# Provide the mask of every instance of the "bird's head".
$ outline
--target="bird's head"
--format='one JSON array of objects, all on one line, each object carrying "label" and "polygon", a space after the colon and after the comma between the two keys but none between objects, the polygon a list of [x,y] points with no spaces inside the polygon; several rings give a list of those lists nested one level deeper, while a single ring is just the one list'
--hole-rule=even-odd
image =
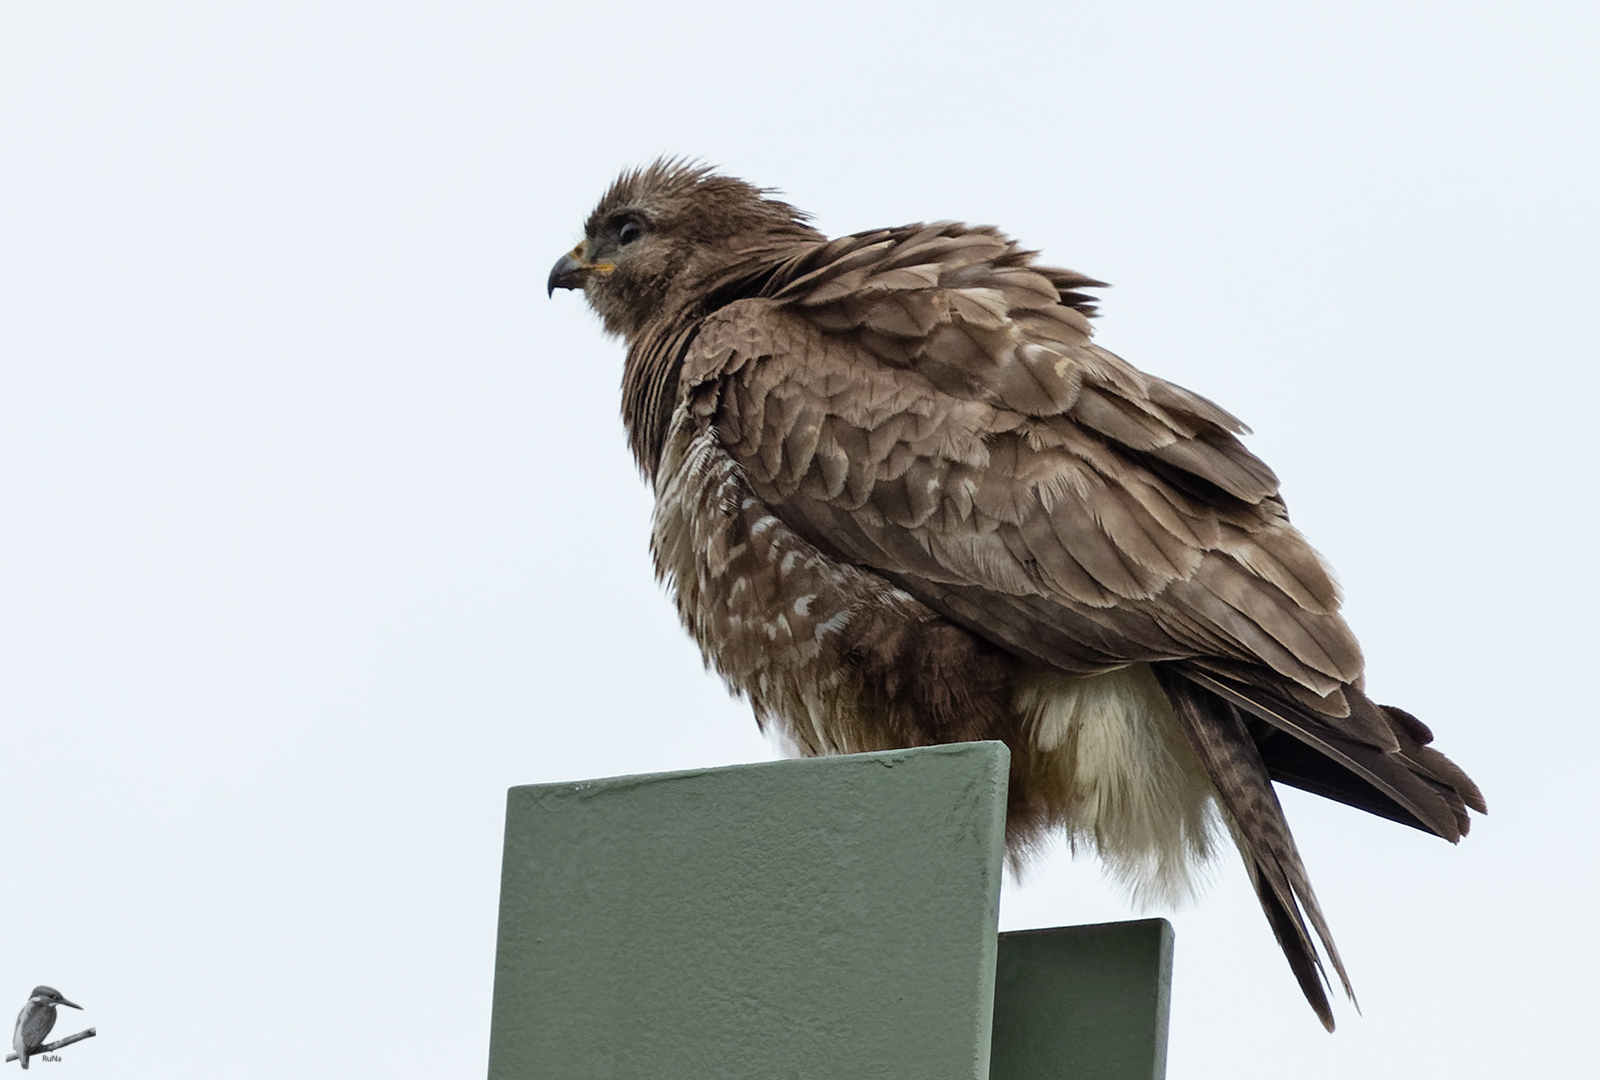
[{"label": "bird's head", "polygon": [[612,185],[586,221],[583,240],[557,262],[547,281],[550,294],[557,288],[582,289],[590,306],[600,315],[607,330],[630,340],[659,316],[672,314],[705,295],[705,287],[747,262],[792,244],[818,242],[823,236],[807,224],[805,215],[786,203],[768,197],[768,191],[700,166],[662,159],[649,166],[623,173]]},{"label": "bird's head", "polygon": [[82,1007],[66,999],[60,992],[49,986],[36,986],[30,996],[30,1001],[41,1004],[62,1005],[81,1010]]}]

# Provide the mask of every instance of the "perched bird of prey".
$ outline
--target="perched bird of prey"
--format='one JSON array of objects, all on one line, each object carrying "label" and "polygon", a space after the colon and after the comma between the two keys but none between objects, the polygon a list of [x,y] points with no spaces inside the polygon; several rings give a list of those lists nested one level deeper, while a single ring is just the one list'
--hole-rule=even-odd
[{"label": "perched bird of prey", "polygon": [[978,739],[1002,739],[1013,754],[1006,841],[1015,860],[1055,831],[1096,852],[1113,875],[1142,898],[1181,897],[1225,830],[1233,838],[1293,973],[1325,1027],[1334,1028],[1316,937],[1348,995],[1351,989],[1271,782],[1287,783],[1456,841],[1485,803],[1465,773],[1431,746],[1432,732],[1404,710],[1375,704],[1363,690],[1361,657],[1327,566],[1289,521],[1274,473],[1239,441],[1245,425],[1208,399],[1143,372],[1091,342],[1091,277],[1045,266],[993,227],[921,223],[828,239],[764,188],[669,160],[620,176],[588,218],[582,242],[554,265],[548,288],[581,289],[609,332],[626,340],[622,413],[632,451],[656,494],[652,547],[657,569],[709,665],[752,703],[759,723],[805,754],[847,753]]},{"label": "perched bird of prey", "polygon": [[76,1009],[82,1008],[63,997],[60,992],[49,986],[37,986],[19,1013],[14,1030],[13,1049],[23,1069],[29,1069],[29,1056],[38,1052],[53,1028],[57,1017],[56,1006],[62,1005]]}]

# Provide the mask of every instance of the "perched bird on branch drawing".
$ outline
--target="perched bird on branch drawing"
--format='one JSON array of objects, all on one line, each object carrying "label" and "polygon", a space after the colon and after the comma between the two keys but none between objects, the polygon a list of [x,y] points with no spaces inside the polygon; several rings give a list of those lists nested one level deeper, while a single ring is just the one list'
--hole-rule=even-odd
[{"label": "perched bird on branch drawing", "polygon": [[1208,399],[1143,372],[1091,341],[1094,279],[1045,265],[994,228],[948,223],[902,225],[829,239],[766,190],[694,165],[663,161],[619,176],[587,220],[582,241],[551,270],[548,289],[581,289],[609,332],[626,340],[622,413],[631,450],[656,494],[652,547],[657,569],[709,665],[752,704],[759,723],[808,756],[998,738],[1012,751],[1006,844],[1014,862],[1056,833],[1089,850],[1139,899],[1181,899],[1224,837],[1234,841],[1299,986],[1326,1028],[1334,1029],[1323,959],[1354,996],[1271,782],[1289,784],[1456,842],[1486,805],[1469,776],[1431,745],[1431,730],[1404,710],[1374,703],[1363,690],[1363,660],[1328,567],[1289,520],[1275,474],[1239,441],[1245,425]]},{"label": "perched bird on branch drawing", "polygon": [[6,1060],[17,1059],[24,1070],[29,1069],[30,1057],[79,1040],[72,1038],[47,1046],[44,1041],[53,1029],[57,1019],[57,1005],[81,1010],[82,1007],[70,1001],[54,988],[42,985],[35,987],[19,1013],[14,1027],[13,1052]]}]

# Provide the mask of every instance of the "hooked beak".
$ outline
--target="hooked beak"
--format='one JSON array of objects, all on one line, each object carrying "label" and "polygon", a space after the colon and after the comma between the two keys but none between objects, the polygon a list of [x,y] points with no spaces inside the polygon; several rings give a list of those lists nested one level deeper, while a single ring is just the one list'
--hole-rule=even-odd
[{"label": "hooked beak", "polygon": [[581,261],[582,244],[558,259],[547,280],[547,296],[552,296],[556,288],[571,289],[583,289],[587,276],[592,273],[610,273],[615,267],[610,263],[585,263]]},{"label": "hooked beak", "polygon": [[569,289],[582,288],[585,266],[571,253],[563,255],[555,264],[547,280],[547,296],[552,296],[557,288]]}]

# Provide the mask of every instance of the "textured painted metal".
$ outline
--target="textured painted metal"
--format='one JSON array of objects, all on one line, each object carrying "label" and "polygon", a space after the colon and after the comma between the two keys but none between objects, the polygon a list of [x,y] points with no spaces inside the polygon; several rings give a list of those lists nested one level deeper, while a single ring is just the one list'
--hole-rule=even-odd
[{"label": "textured painted metal", "polygon": [[994,1008],[992,1080],[1163,1080],[1165,1069],[1173,946],[1172,926],[1163,918],[1106,924],[1014,932],[1000,935]]},{"label": "textured painted metal", "polygon": [[1008,753],[1000,743],[970,744],[513,789],[509,793],[489,1073],[490,1079],[638,1080],[987,1080]]}]

